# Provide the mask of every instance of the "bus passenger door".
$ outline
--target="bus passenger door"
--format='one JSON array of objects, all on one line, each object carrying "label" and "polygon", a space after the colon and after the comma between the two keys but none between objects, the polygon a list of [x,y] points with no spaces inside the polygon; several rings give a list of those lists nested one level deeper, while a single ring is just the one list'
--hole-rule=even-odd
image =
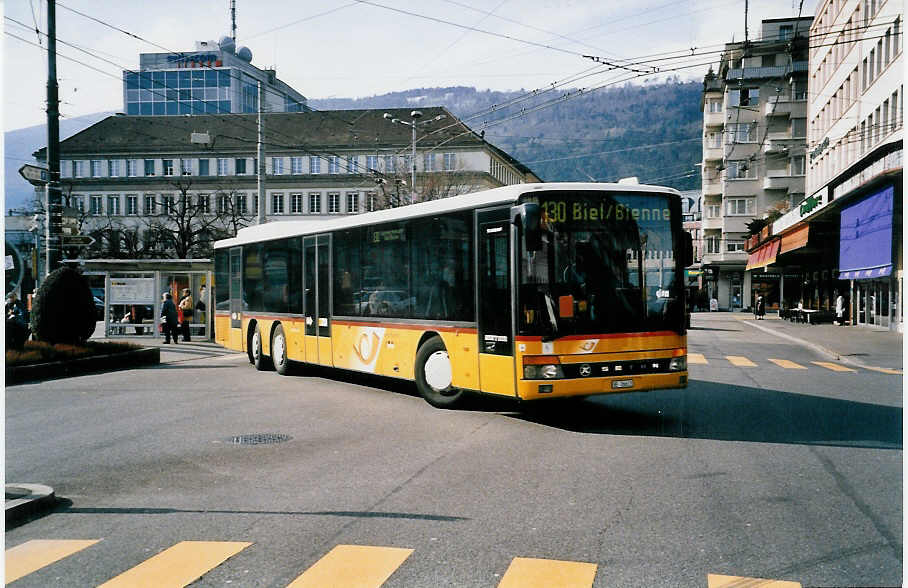
[{"label": "bus passenger door", "polygon": [[478,318],[480,390],[487,393],[515,396],[516,390],[513,337],[512,331],[511,269],[509,208],[478,213]]},{"label": "bus passenger door", "polygon": [[243,306],[242,287],[242,247],[234,247],[229,250],[229,285],[230,334],[227,340],[231,349],[241,349],[245,350],[246,342],[242,329]]},{"label": "bus passenger door", "polygon": [[331,366],[330,311],[329,307],[330,297],[330,235],[304,237],[304,278],[303,285],[304,291],[305,349],[305,362]]}]

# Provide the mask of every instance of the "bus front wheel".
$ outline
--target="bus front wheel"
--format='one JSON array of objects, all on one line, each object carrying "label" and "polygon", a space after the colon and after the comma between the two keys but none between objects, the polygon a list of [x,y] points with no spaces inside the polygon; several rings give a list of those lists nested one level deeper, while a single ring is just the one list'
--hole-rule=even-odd
[{"label": "bus front wheel", "polygon": [[271,345],[272,359],[275,370],[281,375],[289,375],[289,362],[287,356],[287,348],[286,338],[282,326],[277,324],[272,335]]},{"label": "bus front wheel", "polygon": [[452,370],[449,356],[441,337],[435,336],[426,341],[419,349],[416,355],[415,376],[417,388],[425,400],[432,405],[439,408],[452,408],[463,401],[464,391],[452,386]]}]

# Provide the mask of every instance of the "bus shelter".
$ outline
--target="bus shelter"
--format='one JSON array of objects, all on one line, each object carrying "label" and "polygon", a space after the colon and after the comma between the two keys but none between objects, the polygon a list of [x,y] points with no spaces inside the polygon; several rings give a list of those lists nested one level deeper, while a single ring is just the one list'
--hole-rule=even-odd
[{"label": "bus shelter", "polygon": [[103,336],[124,336],[146,338],[160,336],[162,330],[160,317],[163,292],[170,293],[176,305],[181,298],[184,290],[188,288],[193,300],[193,311],[190,320],[190,336],[202,340],[212,340],[213,313],[210,305],[212,301],[213,263],[211,259],[162,259],[140,260],[108,259],[67,259],[62,263],[79,268],[89,281],[94,296],[98,323],[103,322]]}]

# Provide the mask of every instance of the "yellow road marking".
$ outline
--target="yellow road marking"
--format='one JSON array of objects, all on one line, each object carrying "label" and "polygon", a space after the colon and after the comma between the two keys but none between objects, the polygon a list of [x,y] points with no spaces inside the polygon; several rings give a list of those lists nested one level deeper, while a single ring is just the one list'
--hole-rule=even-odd
[{"label": "yellow road marking", "polygon": [[579,588],[592,586],[597,568],[596,564],[582,562],[564,561],[529,558],[514,558],[504,576],[499,584],[499,588],[546,588],[554,586],[561,588]]},{"label": "yellow road marking", "polygon": [[712,574],[708,574],[708,588],[801,588],[801,584],[797,582],[773,580]]},{"label": "yellow road marking", "polygon": [[5,551],[5,582],[8,584],[22,577],[95,544],[101,540],[31,540]]},{"label": "yellow road marking", "polygon": [[770,358],[767,360],[781,367],[789,369],[807,369],[806,367],[789,360],[783,359],[776,359]]},{"label": "yellow road marking", "polygon": [[837,372],[856,372],[856,370],[842,366],[838,364],[829,362],[821,362],[815,361],[811,363],[815,364]]},{"label": "yellow road marking", "polygon": [[414,550],[401,548],[347,545],[338,545],[291,583],[287,588],[338,586],[368,588],[381,586],[409,556]]},{"label": "yellow road marking", "polygon": [[726,356],[726,359],[734,365],[738,367],[756,367],[756,364],[751,361],[747,358],[742,356]]},{"label": "yellow road marking", "polygon": [[688,353],[688,364],[704,364],[702,365],[708,364],[708,362],[703,354],[695,353]]},{"label": "yellow road marking", "polygon": [[903,371],[893,369],[865,366],[865,369],[891,375],[899,375],[899,376],[903,375]]},{"label": "yellow road marking", "polygon": [[176,587],[184,587],[252,544],[247,542],[226,542],[182,541],[121,574],[101,585],[106,588],[131,587],[135,586]]}]

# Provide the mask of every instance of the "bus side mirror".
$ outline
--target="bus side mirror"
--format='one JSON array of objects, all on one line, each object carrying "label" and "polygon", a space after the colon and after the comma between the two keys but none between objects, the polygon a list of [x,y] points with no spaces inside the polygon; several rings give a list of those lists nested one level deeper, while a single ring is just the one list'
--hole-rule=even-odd
[{"label": "bus side mirror", "polygon": [[510,215],[512,224],[520,225],[524,237],[527,251],[537,251],[541,249],[542,239],[542,230],[540,226],[541,214],[539,205],[535,203],[524,203],[513,207],[512,206]]},{"label": "bus side mirror", "polygon": [[690,233],[684,231],[682,240],[683,256],[682,262],[683,267],[687,267],[693,264],[693,246],[692,237]]}]

